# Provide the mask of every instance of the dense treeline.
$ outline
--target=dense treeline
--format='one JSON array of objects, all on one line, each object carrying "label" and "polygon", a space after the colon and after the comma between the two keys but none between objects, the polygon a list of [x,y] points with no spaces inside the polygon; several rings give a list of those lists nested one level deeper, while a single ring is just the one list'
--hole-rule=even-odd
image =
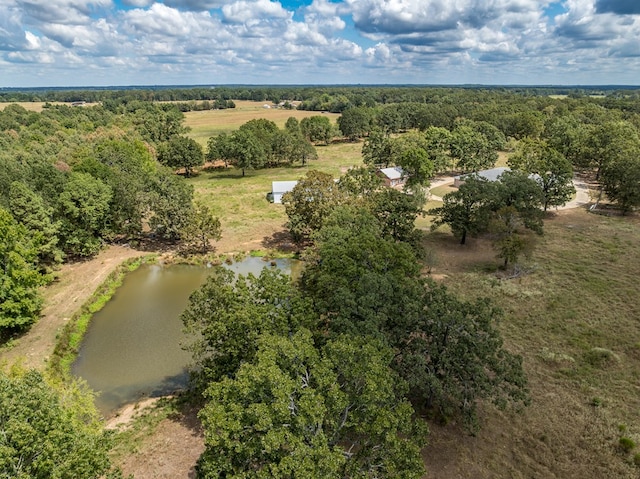
[{"label": "dense treeline", "polygon": [[489,101],[505,101],[520,102],[524,99],[543,99],[553,95],[565,95],[575,99],[588,98],[609,108],[622,109],[630,108],[637,112],[637,103],[640,93],[637,87],[548,87],[460,86],[456,87],[418,86],[248,86],[147,87],[112,88],[98,89],[12,89],[0,92],[0,101],[9,102],[30,101],[69,102],[82,101],[91,102],[114,101],[118,102],[143,101],[166,101],[187,102],[205,100],[211,102],[221,102],[236,100],[269,101],[275,104],[283,102],[302,102],[300,108],[310,110],[340,112],[350,107],[383,105],[395,103],[450,104],[460,105],[473,102],[480,98],[482,103]]},{"label": "dense treeline", "polygon": [[[157,161],[157,151],[167,152],[174,144],[186,151],[193,141],[183,136],[182,113],[171,106],[139,102],[123,112],[115,112],[101,106],[79,108],[52,106],[39,113],[30,112],[17,105],[8,105],[0,114],[0,203],[2,288],[0,294],[0,336],[20,331],[37,320],[40,304],[37,287],[51,279],[50,273],[66,258],[85,257],[95,255],[105,243],[118,238],[136,242],[151,233],[156,239],[174,241],[183,237],[195,245],[203,235],[194,225],[206,225],[210,230],[215,224],[203,217],[211,215],[206,211],[192,207],[193,188],[171,170]],[[197,149],[191,154],[195,164],[203,164],[203,152]],[[166,156],[160,158],[173,168],[177,167]],[[219,230],[204,234],[213,238],[219,235]]]},{"label": "dense treeline", "polygon": [[338,136],[354,141],[365,138],[362,151],[365,164],[381,167],[399,166],[408,174],[410,186],[424,185],[436,174],[453,171],[468,173],[490,168],[495,165],[500,150],[513,154],[508,166],[536,176],[543,190],[543,208],[561,205],[570,199],[574,191],[571,183],[574,169],[591,170],[601,183],[602,191],[626,213],[640,205],[640,116],[638,99],[611,99],[607,102],[588,97],[555,99],[547,97],[517,97],[496,92],[469,92],[465,90],[452,96],[444,103],[393,103],[384,105],[350,107],[341,112],[336,129],[325,116],[318,115],[298,121],[292,117],[282,132],[269,120],[253,120],[229,136],[225,134],[209,139],[207,158],[211,160],[219,159],[245,170],[302,162],[317,157],[310,143],[328,144]]}]

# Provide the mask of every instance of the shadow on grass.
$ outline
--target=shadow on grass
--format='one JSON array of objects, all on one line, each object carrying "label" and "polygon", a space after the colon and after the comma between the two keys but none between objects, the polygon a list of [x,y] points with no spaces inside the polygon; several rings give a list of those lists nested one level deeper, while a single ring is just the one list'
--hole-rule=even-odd
[{"label": "shadow on grass", "polygon": [[265,236],[260,244],[265,248],[268,249],[281,251],[287,253],[297,253],[300,251],[300,247],[294,242],[289,232],[285,230],[281,230],[276,232],[269,236]]}]

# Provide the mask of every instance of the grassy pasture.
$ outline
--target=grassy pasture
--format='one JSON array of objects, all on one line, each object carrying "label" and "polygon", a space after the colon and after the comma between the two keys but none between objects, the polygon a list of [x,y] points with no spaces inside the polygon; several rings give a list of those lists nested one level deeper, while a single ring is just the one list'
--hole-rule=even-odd
[{"label": "grassy pasture", "polygon": [[[0,110],[2,110],[8,106],[12,104],[16,104],[24,108],[29,111],[40,113],[44,108],[45,102],[0,102]],[[50,102],[51,105],[62,105],[67,103],[59,102]]]},{"label": "grassy pasture", "polygon": [[530,383],[532,404],[519,415],[486,408],[484,426],[477,437],[465,437],[456,425],[432,425],[431,443],[424,452],[426,465],[435,473],[427,477],[462,477],[637,478],[640,473],[632,458],[639,451],[621,452],[620,437],[625,436],[640,444],[638,379],[640,375],[640,309],[637,278],[640,274],[640,222],[637,218],[610,218],[587,213],[583,208],[561,212],[545,221],[545,232],[527,265],[531,272],[517,279],[501,280],[491,273],[498,263],[487,239],[472,239],[468,246],[460,246],[444,229],[426,237],[425,246],[436,251],[438,262],[432,271],[459,294],[465,298],[489,297],[505,311],[505,317],[500,326],[508,348],[521,354]]},{"label": "grassy pasture", "polygon": [[255,170],[247,170],[245,178],[241,176],[241,171],[234,168],[204,169],[198,176],[187,180],[194,186],[196,198],[208,205],[222,221],[223,237],[217,247],[222,251],[243,251],[268,248],[268,238],[282,231],[286,218],[283,205],[269,203],[266,199],[266,194],[271,191],[271,181],[299,180],[311,169],[327,172],[337,177],[342,174],[350,167],[362,164],[360,151],[362,143],[335,143],[328,146],[317,146],[319,159],[302,166]]},{"label": "grassy pasture", "polygon": [[192,128],[188,136],[199,142],[202,146],[206,147],[208,139],[221,133],[229,133],[237,129],[243,124],[253,119],[264,118],[274,122],[282,129],[289,117],[294,117],[300,120],[306,117],[318,115],[328,116],[334,124],[339,114],[323,113],[308,111],[289,110],[277,108],[264,108],[265,102],[241,101],[235,101],[237,107],[232,109],[185,112],[185,126]]}]

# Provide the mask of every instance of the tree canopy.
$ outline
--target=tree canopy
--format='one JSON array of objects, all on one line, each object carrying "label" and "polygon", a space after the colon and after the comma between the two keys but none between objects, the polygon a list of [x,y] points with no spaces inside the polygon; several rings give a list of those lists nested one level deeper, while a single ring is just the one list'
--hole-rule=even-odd
[{"label": "tree canopy", "polygon": [[34,370],[6,375],[0,369],[0,477],[13,479],[94,478],[115,477],[116,471],[111,468],[108,454],[110,446],[109,436],[103,429],[90,399],[85,399],[88,393],[75,384],[62,393],[51,386],[40,373]]}]

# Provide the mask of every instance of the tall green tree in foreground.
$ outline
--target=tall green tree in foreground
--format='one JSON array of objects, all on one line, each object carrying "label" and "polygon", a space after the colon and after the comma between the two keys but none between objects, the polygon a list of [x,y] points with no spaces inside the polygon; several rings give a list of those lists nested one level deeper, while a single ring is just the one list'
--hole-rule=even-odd
[{"label": "tall green tree in foreground", "polygon": [[308,172],[306,176],[298,182],[291,192],[285,194],[282,201],[289,220],[287,225],[295,240],[300,241],[309,237],[312,232],[317,230],[321,227],[324,220],[332,210],[344,201],[344,194],[330,174],[313,170]]},{"label": "tall green tree in foreground", "polygon": [[76,384],[61,392],[52,387],[39,372],[34,370],[6,375],[0,369],[0,478],[17,479],[83,478],[90,479],[121,477],[117,471],[111,469],[109,455],[110,441],[99,420],[90,398]]},{"label": "tall green tree in foreground", "polygon": [[401,316],[389,333],[398,351],[396,355],[396,369],[410,386],[410,397],[420,405],[434,412],[436,416],[446,420],[460,415],[470,431],[478,431],[477,405],[481,400],[489,400],[501,408],[511,405],[518,407],[529,403],[526,377],[522,368],[522,358],[504,349],[502,339],[496,327],[504,315],[486,300],[464,303],[448,292],[444,286],[429,283],[424,286],[422,295],[416,303],[420,306],[411,313]]},{"label": "tall green tree in foreground", "polygon": [[252,362],[258,349],[258,342],[261,335],[290,336],[300,328],[315,329],[317,321],[310,303],[291,282],[290,278],[275,269],[264,269],[258,278],[253,276],[236,278],[228,269],[216,268],[201,287],[191,295],[189,305],[181,317],[192,339],[187,348],[192,354],[198,366],[195,373],[198,386],[202,388],[211,382],[219,381],[226,377],[233,377],[243,362]]},{"label": "tall green tree in foreground", "polygon": [[238,478],[285,477],[298,479],[359,477],[364,478],[420,478],[424,472],[419,452],[423,437],[412,425],[412,407],[396,393],[395,375],[388,365],[393,354],[379,345],[344,337],[330,341],[321,349],[316,348],[310,331],[302,329],[290,336],[261,336],[255,360],[241,365],[235,376],[210,385],[206,393],[209,402],[200,414],[205,430],[206,450],[198,462],[199,476],[205,478]]},{"label": "tall green tree in foreground", "polygon": [[504,347],[496,325],[503,314],[484,300],[473,303],[462,302],[444,288],[421,279],[417,260],[405,243],[385,241],[376,230],[375,224],[364,210],[353,211],[343,207],[330,217],[318,234],[302,278],[301,286],[326,321],[327,336],[347,334],[385,341],[394,351],[394,368],[409,385],[409,397],[418,410],[428,410],[441,419],[461,417],[469,430],[476,431],[478,426],[477,409],[480,402],[488,399],[500,406],[521,406],[529,401],[520,357],[509,353]]}]

